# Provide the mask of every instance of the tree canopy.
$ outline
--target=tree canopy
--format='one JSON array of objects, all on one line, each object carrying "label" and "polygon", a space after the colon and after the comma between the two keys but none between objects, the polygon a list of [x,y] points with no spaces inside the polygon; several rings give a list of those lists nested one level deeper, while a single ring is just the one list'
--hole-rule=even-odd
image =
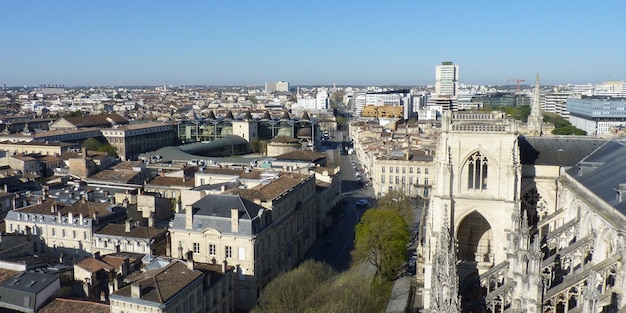
[{"label": "tree canopy", "polygon": [[119,156],[117,154],[117,149],[111,145],[109,144],[104,144],[94,138],[89,138],[85,140],[84,139],[82,146],[88,150],[94,151],[105,152],[110,155],[115,157]]},{"label": "tree canopy", "polygon": [[409,241],[410,235],[406,221],[400,214],[398,210],[390,209],[376,209],[367,210],[363,215],[361,221],[356,227],[355,242],[355,246],[352,252],[353,262],[359,263],[365,261],[373,265],[376,269],[376,276],[386,280],[393,280],[402,264],[406,261],[406,245]]},{"label": "tree canopy", "polygon": [[415,207],[411,203],[411,198],[401,191],[395,190],[391,190],[382,197],[378,199],[377,206],[378,209],[383,209],[396,210],[402,217],[405,221],[407,225],[412,225],[414,221],[415,213]]},{"label": "tree canopy", "polygon": [[289,272],[283,274],[275,279],[267,285],[262,294],[256,308],[252,311],[255,313],[279,313],[304,312],[306,308],[305,302],[310,295],[315,291],[322,288],[329,280],[333,278],[336,274],[329,264],[308,260],[303,263],[295,269]]}]

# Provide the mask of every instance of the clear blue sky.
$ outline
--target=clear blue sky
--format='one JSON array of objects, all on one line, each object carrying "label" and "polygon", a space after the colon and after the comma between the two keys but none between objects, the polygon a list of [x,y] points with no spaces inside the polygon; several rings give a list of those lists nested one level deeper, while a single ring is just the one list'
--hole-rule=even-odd
[{"label": "clear blue sky", "polygon": [[294,85],[369,85],[380,84],[418,85],[433,84],[435,67],[443,61],[452,61],[460,67],[460,82],[470,84],[505,84],[508,78],[526,79],[526,84],[532,84],[538,71],[544,84],[577,83],[597,83],[609,80],[626,80],[625,0],[582,1],[574,0],[509,1],[501,0],[456,1],[442,0],[370,1],[248,1],[244,0],[206,1],[62,1],[6,1],[2,4],[0,56],[0,84],[12,86],[48,84],[83,85],[160,85],[165,81],[174,85],[261,85],[268,81],[284,80]]}]

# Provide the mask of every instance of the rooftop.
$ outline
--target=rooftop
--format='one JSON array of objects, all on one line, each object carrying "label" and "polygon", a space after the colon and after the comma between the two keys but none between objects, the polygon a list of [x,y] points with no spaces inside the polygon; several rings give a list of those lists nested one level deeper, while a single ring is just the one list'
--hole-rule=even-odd
[{"label": "rooftop", "polygon": [[140,298],[145,301],[160,303],[165,303],[175,296],[203,275],[199,270],[190,270],[184,262],[178,261],[173,261],[168,265],[158,269],[146,271],[137,276],[134,282],[118,290],[111,295],[111,298],[124,301],[132,300],[131,289],[135,284],[140,286],[141,294]]}]

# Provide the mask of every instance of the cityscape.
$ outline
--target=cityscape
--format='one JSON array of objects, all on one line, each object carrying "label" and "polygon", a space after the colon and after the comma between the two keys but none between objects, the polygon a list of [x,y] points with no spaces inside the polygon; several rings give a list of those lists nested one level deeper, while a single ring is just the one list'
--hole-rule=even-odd
[{"label": "cityscape", "polygon": [[626,65],[620,24],[626,3],[611,0],[598,4],[531,0],[523,3],[438,1],[433,3],[319,2],[218,2],[190,1],[184,4],[116,0],[106,3],[7,2],[5,6],[0,87],[0,312],[66,312],[137,313],[141,312],[274,313],[278,312],[493,313],[626,313],[626,162]]}]

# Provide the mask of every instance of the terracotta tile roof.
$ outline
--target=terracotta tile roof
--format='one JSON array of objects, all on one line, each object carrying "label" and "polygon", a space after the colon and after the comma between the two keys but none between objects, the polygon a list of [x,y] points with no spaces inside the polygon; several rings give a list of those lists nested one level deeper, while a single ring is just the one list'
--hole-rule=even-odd
[{"label": "terracotta tile roof", "polygon": [[[141,284],[141,300],[159,303],[164,303],[179,293],[196,280],[202,276],[201,272],[197,270],[189,270],[186,264],[180,261],[173,261],[168,265],[158,269],[147,271],[138,276],[134,283]],[[131,293],[132,283],[112,293],[115,295],[131,298]]]},{"label": "terracotta tile roof", "polygon": [[99,126],[112,125],[109,119],[118,124],[125,124],[129,122],[126,118],[118,114],[114,113],[115,114],[99,115],[80,116],[70,117],[64,117],[63,119],[77,127],[95,127]]},{"label": "terracotta tile roof", "polygon": [[116,170],[131,170],[135,167],[141,165],[142,161],[123,161],[119,163],[118,163],[111,167],[111,169]]},{"label": "terracotta tile roof", "polygon": [[209,174],[224,175],[234,175],[238,176],[242,178],[255,179],[260,179],[261,175],[264,171],[251,170],[253,171],[246,172],[242,169],[231,169],[212,167],[208,167],[204,169],[203,173]]},{"label": "terracotta tile roof", "polygon": [[327,171],[329,176],[333,176],[337,174],[335,171],[336,168],[326,167],[316,167],[312,170],[317,173],[322,174],[325,172],[323,171]]},{"label": "terracotta tile roof", "polygon": [[327,154],[314,151],[304,150],[296,150],[288,152],[274,157],[278,160],[295,160],[310,161],[314,161],[326,158]]},{"label": "terracotta tile roof", "polygon": [[153,238],[167,231],[165,229],[161,229],[139,226],[131,226],[130,232],[125,231],[126,227],[125,224],[115,224],[111,223],[106,225],[101,229],[96,232],[96,234],[114,236],[121,236],[133,238],[144,238],[146,239]]},{"label": "terracotta tile roof", "polygon": [[[109,203],[100,203],[87,201],[87,202],[80,201],[70,206],[66,206],[56,203],[59,212],[64,216],[71,212],[75,216],[79,216],[80,213],[85,217],[92,217],[95,212],[99,217],[106,216],[112,212],[108,209]],[[59,213],[55,212],[52,212],[52,207],[55,203],[54,199],[47,199],[40,204],[36,204],[21,208],[20,208],[14,210],[21,213],[30,213],[46,215],[55,215]]]},{"label": "terracotta tile roof", "polygon": [[141,175],[141,172],[138,172],[130,170],[103,170],[90,176],[89,175],[89,180],[96,180],[112,182],[121,183],[128,183],[134,179],[137,175]]},{"label": "terracotta tile roof", "polygon": [[110,271],[115,268],[114,267],[104,262],[94,258],[87,258],[75,264],[75,266],[77,266],[91,273],[94,273],[102,269],[106,271]]},{"label": "terracotta tile roof", "polygon": [[0,269],[0,284],[2,284],[8,280],[10,278],[18,274],[20,272],[7,269],[1,268]]},{"label": "terracotta tile roof", "polygon": [[114,267],[119,269],[124,260],[127,259],[129,260],[129,263],[133,263],[138,260],[140,260],[146,255],[144,254],[133,253],[127,252],[121,252],[119,253],[109,254],[102,257],[102,261]]},{"label": "terracotta tile roof", "polygon": [[103,303],[97,303],[92,301],[86,300],[64,299],[60,298],[56,298],[51,302],[46,305],[37,311],[40,313],[57,313],[61,312],[86,313],[110,313],[110,305]]},{"label": "terracotta tile roof", "polygon": [[276,198],[288,190],[294,187],[308,178],[309,175],[290,173],[289,174],[285,174],[265,185],[259,185],[249,189],[235,189],[224,192],[227,193],[236,194],[251,201],[255,199],[259,199],[263,201],[269,201]]},{"label": "terracotta tile roof", "polygon": [[147,183],[147,185],[166,186],[175,186],[192,188],[195,187],[195,180],[192,178],[186,178],[184,182],[182,177],[173,177],[161,176],[157,176],[151,181]]}]

